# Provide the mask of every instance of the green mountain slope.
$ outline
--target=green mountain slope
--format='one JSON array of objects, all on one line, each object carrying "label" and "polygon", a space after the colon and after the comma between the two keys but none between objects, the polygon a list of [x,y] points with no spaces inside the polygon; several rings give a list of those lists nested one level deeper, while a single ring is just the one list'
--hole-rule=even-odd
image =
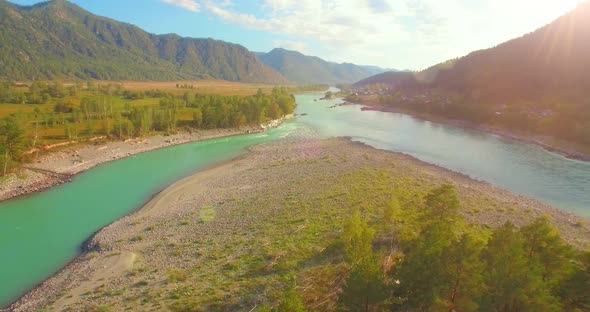
[{"label": "green mountain slope", "polygon": [[358,88],[362,88],[366,86],[374,85],[379,84],[384,84],[396,89],[400,88],[413,86],[417,82],[413,79],[416,73],[410,72],[396,72],[388,71],[363,79],[353,84],[353,87]]},{"label": "green mountain slope", "polygon": [[75,5],[64,0],[56,0],[28,7],[19,6],[0,0],[0,78],[9,79],[47,79],[69,77],[104,79],[162,80],[211,78],[235,81],[271,83],[284,83],[288,81],[278,73],[259,61],[255,55],[242,46],[210,39],[183,38],[177,35],[156,35],[148,33],[135,26],[92,14]]},{"label": "green mountain slope", "polygon": [[340,64],[326,61],[320,58],[311,56],[307,56],[298,52],[278,48],[266,53],[258,53],[259,59],[266,64],[282,74],[291,81],[303,84],[329,84],[352,83],[378,73],[384,72],[386,70],[373,66],[363,66],[347,63]]},{"label": "green mountain slope", "polygon": [[463,93],[477,92],[479,98],[494,100],[510,100],[524,98],[537,98],[548,95],[561,94],[571,96],[581,95],[590,89],[590,72],[586,69],[590,68],[590,3],[586,2],[570,13],[563,16],[550,24],[524,36],[499,45],[493,48],[474,52],[464,57],[448,61],[412,75],[389,73],[368,78],[355,84],[359,86],[375,83],[392,83],[399,86],[419,88],[442,88]]},{"label": "green mountain slope", "polygon": [[524,36],[499,45],[493,48],[474,52],[464,57],[439,64],[421,72],[407,73],[387,73],[367,78],[353,85],[357,88],[371,87],[373,95],[378,90],[380,104],[397,106],[405,109],[457,119],[463,119],[479,124],[490,125],[504,129],[521,131],[529,134],[553,137],[584,145],[584,151],[590,146],[590,51],[590,2],[584,2],[571,12],[559,18],[546,26]]}]

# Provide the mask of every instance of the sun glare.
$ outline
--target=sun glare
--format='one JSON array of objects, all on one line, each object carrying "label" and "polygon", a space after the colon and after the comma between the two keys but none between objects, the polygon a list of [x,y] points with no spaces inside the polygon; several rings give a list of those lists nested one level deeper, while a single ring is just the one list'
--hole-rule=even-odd
[{"label": "sun glare", "polygon": [[532,16],[545,17],[557,17],[562,15],[576,8],[576,6],[585,1],[577,0],[526,0],[525,2],[531,10],[530,12]]}]

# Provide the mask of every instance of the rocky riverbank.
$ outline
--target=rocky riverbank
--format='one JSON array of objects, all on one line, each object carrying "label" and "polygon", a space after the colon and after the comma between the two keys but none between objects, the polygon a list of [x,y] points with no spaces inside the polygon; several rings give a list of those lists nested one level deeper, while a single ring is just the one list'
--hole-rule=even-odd
[{"label": "rocky riverbank", "polygon": [[[300,291],[308,304],[324,311],[333,310],[331,286],[322,291],[313,283],[317,270],[322,268],[322,260],[297,260],[305,250],[314,255],[330,249],[325,244],[339,233],[338,221],[346,217],[341,207],[351,200],[349,196],[355,187],[384,188],[392,184],[372,185],[384,177],[418,194],[444,183],[451,183],[456,187],[462,203],[462,212],[470,222],[496,227],[509,220],[520,226],[540,216],[548,216],[568,242],[580,248],[590,247],[588,220],[439,167],[425,163],[406,155],[379,150],[344,139],[319,140],[298,138],[259,145],[251,148],[248,154],[177,182],[156,196],[140,210],[111,224],[100,231],[88,242],[87,251],[60,272],[26,295],[10,307],[8,311],[34,311],[39,308],[76,311],[109,308],[113,311],[135,310],[152,311],[217,309],[222,310],[251,310],[270,299],[282,282],[280,272],[286,268],[299,268]],[[334,275],[329,281],[338,283],[338,266],[334,266]]]},{"label": "rocky riverbank", "polygon": [[26,165],[16,173],[12,173],[0,181],[0,201],[44,190],[70,181],[72,176],[89,169],[99,164],[144,152],[169,146],[204,140],[249,133],[259,132],[278,126],[287,119],[293,118],[292,114],[279,119],[271,121],[256,127],[252,126],[239,129],[221,129],[201,130],[190,132],[185,132],[168,136],[160,135],[123,141],[110,141],[105,143],[91,142],[85,144],[71,145],[43,156],[32,163]]}]

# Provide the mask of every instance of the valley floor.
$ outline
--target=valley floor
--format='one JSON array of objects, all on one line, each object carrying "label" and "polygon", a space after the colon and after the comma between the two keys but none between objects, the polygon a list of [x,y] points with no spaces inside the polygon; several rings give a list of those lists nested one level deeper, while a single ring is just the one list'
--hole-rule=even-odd
[{"label": "valley floor", "polygon": [[179,181],[161,192],[140,210],[105,227],[90,240],[85,252],[60,272],[26,295],[10,307],[11,311],[34,311],[39,308],[61,311],[98,310],[186,311],[191,310],[254,311],[266,302],[274,304],[289,280],[294,279],[307,307],[320,311],[334,311],[339,290],[348,269],[336,247],[342,225],[354,206],[371,207],[386,199],[391,189],[404,189],[406,198],[421,198],[431,189],[448,182],[455,186],[462,204],[461,212],[470,222],[494,228],[509,220],[518,225],[523,225],[542,215],[548,215],[569,243],[580,248],[589,248],[590,232],[587,220],[454,172],[422,162],[406,155],[379,150],[345,139],[296,138],[253,146],[248,154]]}]

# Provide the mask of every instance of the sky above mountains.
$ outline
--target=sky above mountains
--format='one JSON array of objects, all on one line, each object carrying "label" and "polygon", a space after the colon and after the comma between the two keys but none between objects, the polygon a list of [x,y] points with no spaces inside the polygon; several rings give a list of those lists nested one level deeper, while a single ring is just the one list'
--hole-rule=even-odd
[{"label": "sky above mountains", "polygon": [[[492,47],[507,40],[518,37],[545,25],[576,7],[578,0],[363,0],[153,0],[71,0],[76,4],[96,14],[133,24],[153,33],[176,33],[183,36],[198,37],[209,37],[241,44],[253,51],[268,51],[277,46],[321,57],[327,60],[402,69],[419,70],[443,61],[480,49]],[[10,0],[22,5],[36,4],[38,0]]]}]

